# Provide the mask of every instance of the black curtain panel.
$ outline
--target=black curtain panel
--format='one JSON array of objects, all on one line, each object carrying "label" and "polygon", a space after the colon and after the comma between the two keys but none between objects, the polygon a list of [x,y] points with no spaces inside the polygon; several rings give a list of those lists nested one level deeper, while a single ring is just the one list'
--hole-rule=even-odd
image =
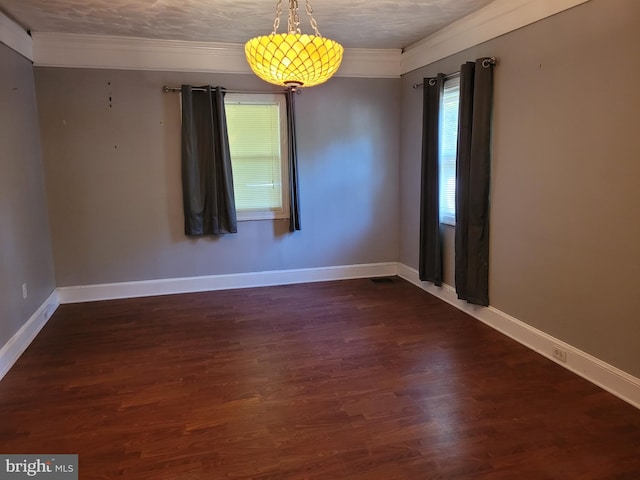
[{"label": "black curtain panel", "polygon": [[220,87],[204,87],[195,89],[187,85],[183,85],[181,90],[182,96],[182,167],[183,201],[185,225],[185,234],[189,236],[216,235],[237,232],[237,225],[231,161],[224,103],[224,90]]},{"label": "black curtain panel", "polygon": [[287,117],[288,141],[289,180],[290,218],[289,230],[292,232],[297,230],[301,230],[300,220],[298,174],[297,149],[295,119],[295,93],[292,89],[288,89],[286,95]]},{"label": "black curtain panel", "polygon": [[441,73],[435,78],[424,78],[423,105],[422,160],[421,175],[420,233],[419,264],[419,280],[432,282],[437,286],[442,285],[442,256],[439,211],[439,131],[440,99],[443,90],[445,77]]},{"label": "black curtain panel", "polygon": [[455,283],[458,297],[470,303],[485,306],[489,305],[488,284],[489,250],[489,204],[491,161],[491,126],[493,91],[493,69],[495,61],[487,57],[462,65],[460,79],[460,100],[457,160],[456,215],[455,248]]}]

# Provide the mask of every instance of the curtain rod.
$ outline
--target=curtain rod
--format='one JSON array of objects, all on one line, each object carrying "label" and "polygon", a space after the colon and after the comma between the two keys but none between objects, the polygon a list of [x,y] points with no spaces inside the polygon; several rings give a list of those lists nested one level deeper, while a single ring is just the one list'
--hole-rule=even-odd
[{"label": "curtain rod", "polygon": [[[275,94],[286,93],[287,89],[275,91],[234,90],[228,90],[223,88],[225,93],[229,93],[262,94]],[[181,87],[176,87],[164,85],[162,89],[164,93],[177,93],[181,92]],[[192,90],[197,91],[206,91],[205,87],[192,87]],[[302,90],[298,89],[292,89],[295,93],[300,94]]]},{"label": "curtain rod", "polygon": [[[455,72],[444,76],[444,80],[446,80],[460,76],[460,72]],[[413,89],[417,89],[422,87],[424,86],[424,82],[420,82],[422,83],[413,84],[412,87]]]},{"label": "curtain rod", "polygon": [[[485,57],[482,62],[482,66],[485,68],[489,67],[489,65],[494,65],[498,62],[496,57]],[[446,80],[452,78],[454,78],[460,75],[459,71],[444,76],[445,81]],[[424,86],[424,82],[420,83],[417,83],[412,85],[412,89],[417,89],[422,87]]]}]

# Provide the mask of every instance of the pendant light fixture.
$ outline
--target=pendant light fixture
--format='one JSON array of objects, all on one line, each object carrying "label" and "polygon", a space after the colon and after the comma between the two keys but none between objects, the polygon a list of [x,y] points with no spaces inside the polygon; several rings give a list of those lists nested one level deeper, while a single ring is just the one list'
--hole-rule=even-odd
[{"label": "pendant light fixture", "polygon": [[298,0],[289,0],[288,25],[288,33],[278,33],[282,8],[282,0],[278,0],[276,7],[276,14],[272,34],[257,37],[248,41],[245,45],[245,52],[247,60],[253,72],[260,78],[270,83],[288,87],[308,87],[320,84],[328,80],[338,69],[342,60],[344,47],[334,41],[321,36],[309,0],[306,0],[306,11],[310,19],[310,23],[316,35],[301,34],[300,19],[298,13]]}]

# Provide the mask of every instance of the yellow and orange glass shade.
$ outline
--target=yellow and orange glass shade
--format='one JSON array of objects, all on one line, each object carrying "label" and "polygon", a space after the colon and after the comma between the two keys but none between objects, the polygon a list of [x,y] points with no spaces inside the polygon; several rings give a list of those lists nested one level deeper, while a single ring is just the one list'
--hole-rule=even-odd
[{"label": "yellow and orange glass shade", "polygon": [[310,87],[326,82],[338,69],[342,60],[344,49],[339,43],[319,35],[313,20],[312,25],[316,31],[317,35],[309,35],[300,33],[299,29],[284,33],[277,33],[275,28],[271,34],[253,38],[245,44],[245,52],[247,60],[253,72],[260,78],[269,83],[289,87]]}]

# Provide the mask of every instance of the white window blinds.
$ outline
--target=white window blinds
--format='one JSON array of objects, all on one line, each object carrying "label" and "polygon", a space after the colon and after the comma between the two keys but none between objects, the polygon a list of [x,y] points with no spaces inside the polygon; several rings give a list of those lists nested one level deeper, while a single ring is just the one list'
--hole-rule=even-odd
[{"label": "white window blinds", "polygon": [[440,110],[439,151],[439,184],[440,222],[451,225],[455,225],[456,168],[456,158],[457,148],[460,84],[460,80],[458,76],[445,80],[444,89],[441,99]]},{"label": "white window blinds", "polygon": [[225,98],[225,104],[233,173],[234,189],[238,219],[284,218],[288,215],[287,188],[283,188],[287,183],[286,110],[283,96],[228,94]]}]

